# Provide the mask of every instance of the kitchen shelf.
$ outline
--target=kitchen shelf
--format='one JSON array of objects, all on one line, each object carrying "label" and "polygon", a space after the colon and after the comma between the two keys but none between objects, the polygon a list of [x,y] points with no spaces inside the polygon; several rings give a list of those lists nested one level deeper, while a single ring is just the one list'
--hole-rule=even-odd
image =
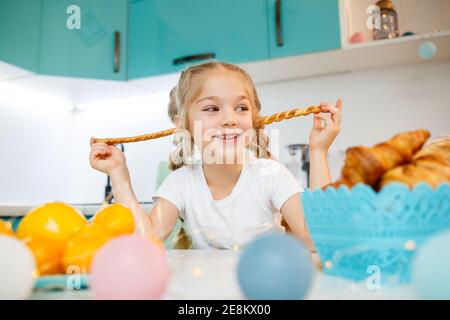
[{"label": "kitchen shelf", "polygon": [[[450,0],[392,0],[396,13],[397,11],[399,34],[401,35],[406,32],[412,32],[417,35],[421,34],[424,35],[439,31],[450,30]],[[350,43],[351,36],[356,32],[363,32],[365,39],[365,44],[380,42],[372,40],[371,30],[367,26],[367,21],[370,15],[366,12],[368,7],[375,4],[378,0],[339,0],[341,35],[341,44],[342,48],[346,48]],[[402,38],[391,39],[398,40]]]},{"label": "kitchen shelf", "polygon": [[[423,63],[429,61],[441,61],[450,59],[450,30],[446,30],[422,35],[416,35],[403,37],[392,39],[388,39],[348,45],[343,48],[350,71],[378,68],[383,68],[402,65]],[[437,53],[431,60],[423,60],[418,53],[420,45],[425,41],[432,41],[437,47]]]},{"label": "kitchen shelf", "polygon": [[[422,36],[418,35],[347,45],[341,49],[312,54],[246,64],[242,66],[250,73],[256,83],[264,83],[339,73],[360,71],[369,69],[393,67],[403,65],[424,63],[428,62],[450,60],[450,29],[426,34]],[[418,51],[420,45],[425,39],[434,42],[438,49],[436,54],[431,60],[424,60],[419,56]]]}]

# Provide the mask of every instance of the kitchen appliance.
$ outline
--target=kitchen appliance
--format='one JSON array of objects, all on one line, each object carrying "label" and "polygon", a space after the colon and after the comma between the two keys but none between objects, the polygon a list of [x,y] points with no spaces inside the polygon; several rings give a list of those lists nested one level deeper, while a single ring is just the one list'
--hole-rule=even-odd
[{"label": "kitchen appliance", "polygon": [[299,182],[301,186],[305,188],[305,189],[309,187],[310,162],[309,145],[307,144],[291,144],[287,146],[290,156],[290,160],[285,164],[288,169],[294,176]]}]

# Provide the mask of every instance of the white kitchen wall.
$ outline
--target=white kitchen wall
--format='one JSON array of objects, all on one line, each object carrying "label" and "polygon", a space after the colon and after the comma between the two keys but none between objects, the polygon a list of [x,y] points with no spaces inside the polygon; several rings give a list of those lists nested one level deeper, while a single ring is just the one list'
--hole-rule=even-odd
[{"label": "white kitchen wall", "polygon": [[[386,69],[333,75],[260,86],[259,92],[263,105],[264,113],[268,114],[282,110],[304,106],[322,101],[333,102],[340,96],[343,101],[343,122],[341,132],[330,150],[330,161],[332,174],[335,179],[339,176],[342,160],[341,154],[347,147],[360,144],[369,146],[387,139],[399,132],[423,128],[429,130],[432,134],[432,138],[450,133],[450,61],[420,64]],[[288,155],[284,147],[289,144],[298,142],[305,143],[312,125],[312,119],[298,119],[283,122],[275,126],[280,130],[280,140],[283,148],[280,159],[284,162],[288,159]]]},{"label": "white kitchen wall", "polygon": [[[124,104],[98,107],[78,112],[71,111],[70,97],[45,94],[15,85],[13,81],[0,81],[0,204],[33,204],[57,200],[73,203],[100,202],[103,198],[106,176],[90,168],[88,158],[90,137],[125,136],[151,132],[173,127],[166,114],[167,99],[162,98]],[[342,161],[341,151],[350,146],[359,144],[370,145],[382,141],[399,132],[421,128],[429,129],[435,137],[449,133],[450,105],[450,61],[342,74],[262,85],[258,87],[264,115],[325,101],[333,102],[340,96],[344,103],[344,115],[342,131],[330,152],[330,161],[333,177],[337,178]],[[156,182],[156,170],[159,162],[166,159],[171,147],[170,137],[157,140],[126,145],[126,155],[136,193],[141,201],[149,201]],[[273,150],[282,162],[288,161],[286,144],[307,142],[312,119],[308,117],[286,121],[267,128],[279,130],[279,141],[277,150]]]},{"label": "white kitchen wall", "polygon": [[[135,135],[168,128],[172,125],[166,114],[167,99],[159,99],[118,106],[104,106],[90,109],[80,112],[71,112],[71,106],[62,100],[56,102],[44,97],[38,101],[21,99],[30,92],[17,90],[17,98],[5,100],[3,94],[11,90],[10,85],[6,88],[0,82],[0,144],[1,154],[0,179],[0,204],[33,204],[58,200],[74,203],[97,203],[102,202],[107,179],[105,175],[92,169],[89,164],[88,155],[90,150],[89,143],[90,136],[99,137]],[[137,144],[126,144],[125,150],[135,189],[141,201],[148,201],[155,187],[157,163],[166,158],[171,147],[170,138],[165,138]]]}]

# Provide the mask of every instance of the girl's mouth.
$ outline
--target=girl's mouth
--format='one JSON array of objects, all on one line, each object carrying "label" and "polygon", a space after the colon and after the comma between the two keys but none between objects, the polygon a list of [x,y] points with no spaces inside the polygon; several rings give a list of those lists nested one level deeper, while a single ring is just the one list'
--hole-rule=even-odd
[{"label": "girl's mouth", "polygon": [[224,134],[220,135],[216,135],[212,137],[215,139],[219,139],[218,140],[223,142],[224,143],[236,143],[238,139],[241,135],[242,134]]}]

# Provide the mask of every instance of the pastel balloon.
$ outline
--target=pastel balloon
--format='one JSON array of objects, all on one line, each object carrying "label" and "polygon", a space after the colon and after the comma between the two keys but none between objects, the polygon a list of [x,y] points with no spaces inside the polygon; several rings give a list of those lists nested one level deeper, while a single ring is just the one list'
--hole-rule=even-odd
[{"label": "pastel balloon", "polygon": [[437,51],[437,47],[436,46],[433,42],[427,41],[421,44],[419,48],[419,54],[423,59],[427,60],[432,59],[435,55]]},{"label": "pastel balloon", "polygon": [[163,250],[156,245],[153,241],[139,237],[135,235],[125,235],[113,239],[108,242],[97,252],[92,261],[91,268],[91,278],[90,282],[92,291],[94,295],[97,299],[160,299],[163,295],[166,289],[169,279],[170,274],[167,260]]},{"label": "pastel balloon", "polygon": [[314,271],[309,252],[301,242],[289,235],[285,235],[276,233],[264,236],[253,241],[245,247],[240,257],[238,265],[238,278],[240,286],[243,292],[248,299],[303,299],[309,290],[312,280]]},{"label": "pastel balloon", "polygon": [[424,299],[450,299],[450,231],[448,231],[435,236],[426,242],[423,246],[419,248],[416,257],[414,258],[412,266],[411,279],[412,284],[419,298]]},{"label": "pastel balloon", "polygon": [[24,299],[28,297],[32,290],[35,279],[34,277],[35,263],[32,253],[22,242],[15,238],[8,236],[0,235],[0,300],[9,299]]}]

